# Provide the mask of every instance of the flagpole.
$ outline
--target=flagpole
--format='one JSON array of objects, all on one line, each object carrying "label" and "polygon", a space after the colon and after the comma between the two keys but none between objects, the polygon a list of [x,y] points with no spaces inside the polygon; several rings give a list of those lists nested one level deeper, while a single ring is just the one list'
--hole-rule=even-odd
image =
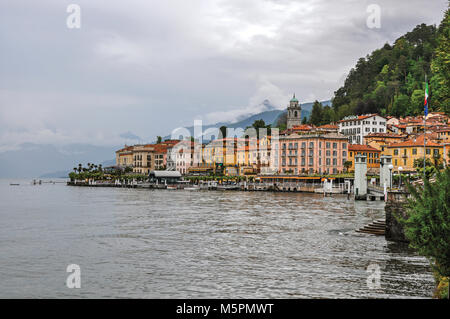
[{"label": "flagpole", "polygon": [[427,93],[428,95],[427,84],[427,76],[425,73],[425,82],[426,86],[425,91],[425,97],[426,103],[424,109],[424,182],[425,184],[426,172],[426,120],[428,104],[428,100]]}]

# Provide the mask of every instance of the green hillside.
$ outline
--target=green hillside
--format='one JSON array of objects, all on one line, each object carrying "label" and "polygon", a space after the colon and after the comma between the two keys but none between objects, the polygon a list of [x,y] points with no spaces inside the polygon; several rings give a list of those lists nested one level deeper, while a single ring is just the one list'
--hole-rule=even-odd
[{"label": "green hillside", "polygon": [[429,83],[429,110],[450,113],[450,50],[449,46],[450,28],[449,9],[439,27],[422,24],[396,40],[393,45],[385,44],[383,48],[376,50],[366,57],[359,60],[354,68],[349,72],[344,85],[336,91],[333,100],[334,119],[338,120],[350,114],[379,113],[383,115],[403,116],[423,114],[425,80],[426,76]]}]

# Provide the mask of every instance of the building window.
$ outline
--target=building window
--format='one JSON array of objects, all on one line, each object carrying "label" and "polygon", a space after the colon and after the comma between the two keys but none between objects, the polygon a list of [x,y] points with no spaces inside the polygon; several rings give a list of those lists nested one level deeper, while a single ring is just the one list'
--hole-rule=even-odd
[{"label": "building window", "polygon": [[394,155],[396,155],[397,156],[399,152],[399,150],[397,149],[394,150]]}]

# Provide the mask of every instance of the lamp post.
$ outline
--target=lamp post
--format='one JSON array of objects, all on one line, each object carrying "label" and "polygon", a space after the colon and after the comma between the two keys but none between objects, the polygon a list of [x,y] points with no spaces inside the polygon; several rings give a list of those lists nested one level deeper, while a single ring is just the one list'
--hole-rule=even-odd
[{"label": "lamp post", "polygon": [[401,167],[402,166],[398,167],[399,173],[399,189],[401,186],[401,171],[404,169]]},{"label": "lamp post", "polygon": [[391,163],[388,167],[388,168],[390,172],[390,189],[392,189],[392,172],[393,166]]}]

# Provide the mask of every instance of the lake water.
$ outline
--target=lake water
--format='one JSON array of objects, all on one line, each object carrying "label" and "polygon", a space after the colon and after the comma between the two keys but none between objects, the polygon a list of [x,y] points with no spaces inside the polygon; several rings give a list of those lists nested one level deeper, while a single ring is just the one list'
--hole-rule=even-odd
[{"label": "lake water", "polygon": [[[144,190],[134,189],[73,187],[62,184],[47,184],[32,186],[29,180],[15,181],[21,186],[9,186],[10,180],[0,180],[0,297],[101,298],[121,297],[144,298],[387,298],[431,297],[434,285],[428,261],[405,246],[386,241],[383,237],[359,234],[354,231],[375,219],[384,218],[384,203],[347,200],[341,196],[323,198],[319,195],[294,193]],[[68,264],[78,264],[81,269],[81,289],[69,289],[66,285]],[[377,264],[380,268],[380,289],[369,289],[367,266]]]}]

